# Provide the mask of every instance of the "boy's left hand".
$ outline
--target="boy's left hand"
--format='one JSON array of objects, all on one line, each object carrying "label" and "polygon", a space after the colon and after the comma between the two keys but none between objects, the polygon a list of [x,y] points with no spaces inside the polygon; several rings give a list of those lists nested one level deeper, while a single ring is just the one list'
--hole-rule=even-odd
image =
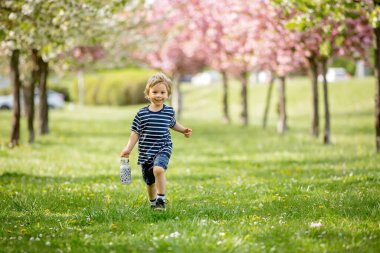
[{"label": "boy's left hand", "polygon": [[186,128],[185,129],[183,133],[186,138],[189,138],[190,137],[192,133],[192,129]]}]

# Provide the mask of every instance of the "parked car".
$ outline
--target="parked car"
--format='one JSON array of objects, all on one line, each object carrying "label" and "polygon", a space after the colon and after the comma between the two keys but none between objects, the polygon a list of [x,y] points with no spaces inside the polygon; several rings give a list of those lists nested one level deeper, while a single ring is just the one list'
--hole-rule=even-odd
[{"label": "parked car", "polygon": [[[63,108],[65,103],[64,99],[64,95],[60,93],[50,90],[48,90],[47,93],[47,99],[48,107],[52,109],[61,109]],[[38,105],[39,103],[39,97],[38,93],[39,92],[35,93],[35,104]]]},{"label": "parked car", "polygon": [[191,80],[191,83],[194,85],[208,85],[221,81],[222,78],[220,73],[216,71],[204,71],[193,76]]},{"label": "parked car", "polygon": [[[328,82],[334,82],[344,80],[346,80],[350,77],[344,68],[328,68],[328,70],[326,74],[326,78]],[[318,79],[320,80],[318,81],[322,81],[323,79],[322,75],[319,75]]]},{"label": "parked car", "polygon": [[13,106],[13,99],[12,95],[8,95],[4,96],[0,96],[0,109],[3,110],[10,110]]},{"label": "parked car", "polygon": [[[47,93],[48,107],[52,109],[58,108],[56,109],[61,109],[63,108],[65,103],[64,100],[64,95],[60,93],[50,90],[49,89]],[[13,96],[11,95],[8,95],[4,96],[0,96],[0,109],[7,109],[9,110],[13,108]],[[37,91],[35,94],[35,105],[39,105],[39,96]],[[20,96],[21,103],[23,103],[23,96],[21,93]]]},{"label": "parked car", "polygon": [[183,75],[181,78],[180,82],[191,82],[192,78],[192,75],[188,74],[187,75]]}]

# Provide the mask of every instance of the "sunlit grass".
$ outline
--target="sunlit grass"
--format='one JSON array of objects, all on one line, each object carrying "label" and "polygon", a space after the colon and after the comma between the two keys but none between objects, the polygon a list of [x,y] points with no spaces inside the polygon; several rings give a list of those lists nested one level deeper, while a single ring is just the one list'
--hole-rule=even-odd
[{"label": "sunlit grass", "polygon": [[239,83],[230,83],[232,124],[228,125],[221,124],[221,85],[199,88],[184,86],[185,110],[181,123],[193,129],[193,135],[189,140],[173,132],[174,150],[167,174],[169,203],[166,213],[157,213],[150,210],[139,168],[135,165],[137,156],[136,151],[132,157],[133,184],[128,186],[120,185],[118,175],[118,154],[128,139],[131,120],[139,106],[121,108],[101,107],[68,107],[64,110],[51,111],[51,135],[44,137],[38,136],[33,146],[26,144],[25,120],[22,126],[22,146],[11,150],[5,147],[9,136],[11,112],[0,111],[0,251],[7,252],[250,252],[380,252],[380,157],[374,151],[373,79],[364,79],[330,85],[333,145],[323,146],[321,139],[309,137],[310,105],[309,82],[305,79],[288,80],[288,94],[289,132],[284,136],[278,136],[275,131],[276,115],[276,92],[274,92],[268,130],[260,129],[266,85],[250,85],[250,125],[246,127],[239,126]]}]

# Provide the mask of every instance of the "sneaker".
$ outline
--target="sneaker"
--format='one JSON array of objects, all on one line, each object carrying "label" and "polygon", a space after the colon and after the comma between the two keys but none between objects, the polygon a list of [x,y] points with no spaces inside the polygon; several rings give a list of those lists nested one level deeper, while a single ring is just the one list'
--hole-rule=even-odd
[{"label": "sneaker", "polygon": [[165,202],[164,200],[159,198],[158,200],[157,198],[156,206],[155,204],[154,210],[160,211],[164,211],[165,209]]}]

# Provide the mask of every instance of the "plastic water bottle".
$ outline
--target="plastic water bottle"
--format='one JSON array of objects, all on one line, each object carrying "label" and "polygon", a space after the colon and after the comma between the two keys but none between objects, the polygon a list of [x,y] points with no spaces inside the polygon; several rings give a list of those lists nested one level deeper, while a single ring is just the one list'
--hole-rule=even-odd
[{"label": "plastic water bottle", "polygon": [[131,184],[131,169],[129,163],[129,159],[124,157],[121,157],[120,162],[120,176],[121,184]]}]

